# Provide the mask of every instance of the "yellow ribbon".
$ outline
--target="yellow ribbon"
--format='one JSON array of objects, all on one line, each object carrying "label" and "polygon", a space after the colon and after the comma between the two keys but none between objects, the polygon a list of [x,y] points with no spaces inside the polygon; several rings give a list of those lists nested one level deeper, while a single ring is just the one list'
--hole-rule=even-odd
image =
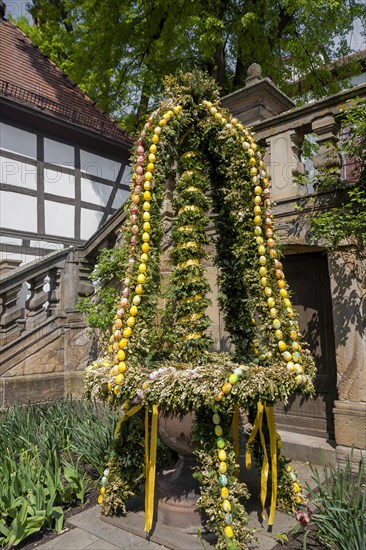
[{"label": "yellow ribbon", "polygon": [[262,446],[264,455],[263,460],[261,474],[261,491],[260,498],[262,506],[262,518],[265,519],[265,504],[267,493],[267,485],[269,469],[269,465],[267,451],[264,437],[262,429],[263,421],[263,417],[264,407],[262,403],[258,401],[257,408],[257,413],[255,421],[253,427],[252,432],[247,443],[246,458],[246,465],[247,469],[251,469],[251,457],[250,446],[253,442],[258,431],[259,431]]},{"label": "yellow ribbon", "polygon": [[148,410],[146,407],[145,418],[145,466],[146,472],[145,495],[145,532],[149,533],[152,528],[154,508],[155,476],[156,478],[156,456],[157,444],[158,422],[158,405],[153,405],[152,412],[151,428],[150,449],[149,448],[149,427]]},{"label": "yellow ribbon", "polygon": [[197,339],[201,337],[203,333],[201,332],[194,332],[196,333],[191,333],[184,336],[183,337],[182,339],[188,340]]},{"label": "yellow ribbon", "polygon": [[198,153],[195,151],[188,151],[186,152],[182,155],[181,156],[182,159],[191,158],[196,157]]},{"label": "yellow ribbon", "polygon": [[189,186],[186,190],[186,191],[191,192],[198,192],[202,193],[203,192],[202,189],[194,186]]},{"label": "yellow ribbon", "polygon": [[194,302],[199,301],[202,299],[202,295],[198,294],[194,296],[190,296],[182,299],[178,301],[178,304],[182,305],[182,304]]},{"label": "yellow ribbon", "polygon": [[262,518],[265,519],[265,505],[267,493],[267,486],[269,470],[269,464],[268,457],[264,435],[262,430],[264,410],[266,413],[270,439],[271,469],[272,467],[272,493],[270,511],[268,525],[273,525],[276,505],[277,493],[277,447],[276,432],[274,418],[274,412],[273,407],[265,406],[260,402],[257,403],[257,413],[251,434],[248,440],[246,448],[246,468],[251,469],[251,453],[250,448],[255,438],[258,431],[259,431],[261,443],[264,455],[263,460],[261,474],[261,493],[260,497],[262,506]]},{"label": "yellow ribbon", "polygon": [[121,428],[123,422],[135,414],[141,409],[142,405],[140,404],[139,404],[129,410],[121,417],[116,426],[114,433],[114,438],[116,438]]},{"label": "yellow ribbon", "polygon": [[181,179],[193,177],[194,175],[194,171],[192,170],[187,170],[183,172],[180,177]]},{"label": "yellow ribbon", "polygon": [[177,229],[181,232],[188,232],[193,231],[199,228],[197,227],[199,226],[192,224],[190,225],[181,226]]},{"label": "yellow ribbon", "polygon": [[197,259],[190,259],[184,262],[180,262],[177,266],[179,268],[185,268],[191,266],[196,266],[200,264],[199,260]]},{"label": "yellow ribbon", "polygon": [[203,212],[203,209],[200,207],[193,205],[185,205],[178,211],[178,215],[179,215],[184,212],[189,211],[199,212]]},{"label": "yellow ribbon", "polygon": [[271,464],[272,484],[272,492],[271,499],[270,512],[268,522],[269,526],[273,525],[275,513],[277,496],[277,443],[276,430],[274,416],[274,410],[273,406],[265,406],[265,409],[269,431],[270,441]]},{"label": "yellow ribbon", "polygon": [[203,314],[201,313],[195,313],[179,318],[178,321],[181,322],[187,322],[197,320],[201,318]]},{"label": "yellow ribbon", "polygon": [[185,243],[181,243],[176,247],[179,249],[194,248],[198,248],[201,246],[200,243],[193,241],[189,241]]},{"label": "yellow ribbon", "polygon": [[[234,405],[234,412],[232,422],[233,445],[235,456],[236,465],[237,463],[239,466],[239,439],[238,435],[239,421],[239,410],[238,405],[236,402]],[[239,475],[240,471],[238,468],[237,472],[237,476],[239,479]]]}]

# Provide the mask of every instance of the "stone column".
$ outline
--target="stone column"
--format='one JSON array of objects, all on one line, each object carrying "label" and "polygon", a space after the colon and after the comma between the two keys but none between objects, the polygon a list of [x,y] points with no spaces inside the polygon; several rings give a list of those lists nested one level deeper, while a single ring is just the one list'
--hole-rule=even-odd
[{"label": "stone column", "polygon": [[357,449],[366,449],[366,317],[365,313],[366,301],[366,261],[358,256],[355,250],[345,250],[329,253],[329,269],[333,307],[333,318],[335,337],[337,372],[338,399],[335,403],[334,414],[337,449],[337,456],[341,461],[343,454],[348,453],[352,444]]},{"label": "stone column", "polygon": [[319,146],[319,150],[313,159],[315,169],[325,166],[330,167],[340,167],[341,163],[341,159],[339,154],[334,147],[338,144],[339,137],[340,123],[336,121],[334,115],[328,112],[326,115],[315,119],[312,123],[312,129],[316,136],[316,141]]}]

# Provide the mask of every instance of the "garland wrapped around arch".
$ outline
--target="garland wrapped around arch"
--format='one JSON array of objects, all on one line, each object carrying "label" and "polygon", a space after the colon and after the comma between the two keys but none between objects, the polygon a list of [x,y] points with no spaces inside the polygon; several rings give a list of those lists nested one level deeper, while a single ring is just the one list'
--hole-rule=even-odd
[{"label": "garland wrapped around arch", "polygon": [[[194,437],[198,443],[199,478],[201,489],[198,507],[204,514],[207,527],[218,535],[217,549],[231,545],[244,549],[251,536],[242,497],[247,497],[246,485],[238,481],[238,415],[240,409],[247,411],[253,420],[253,428],[247,443],[246,462],[250,468],[252,450],[261,465],[261,500],[264,511],[267,493],[267,478],[271,480],[269,524],[273,524],[276,500],[287,499],[290,505],[301,502],[300,489],[293,470],[280,453],[281,442],[275,428],[273,405],[279,401],[286,402],[292,393],[313,394],[314,362],[301,337],[282,268],[271,207],[269,181],[260,150],[249,130],[219,106],[219,93],[213,81],[197,72],[166,78],[165,98],[146,122],[134,152],[131,194],[127,206],[128,218],[122,229],[123,289],[106,353],[86,369],[87,396],[101,398],[122,413],[115,432],[115,441],[102,482],[99,500],[103,514],[125,512],[125,501],[145,479],[146,532],[151,531],[154,496],[158,411],[181,414],[190,411],[195,413]],[[220,307],[235,351],[231,353],[210,353],[211,339],[205,334],[210,322],[207,314],[209,285],[204,265],[209,241],[206,230],[210,222],[214,224]],[[158,322],[156,314],[161,285],[159,268],[164,227],[161,213],[167,181],[175,178],[172,228],[172,270],[164,310]]]}]

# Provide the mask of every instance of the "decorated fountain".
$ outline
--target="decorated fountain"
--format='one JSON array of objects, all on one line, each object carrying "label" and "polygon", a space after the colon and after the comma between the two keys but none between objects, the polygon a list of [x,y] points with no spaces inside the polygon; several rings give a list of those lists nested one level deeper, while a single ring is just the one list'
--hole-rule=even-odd
[{"label": "decorated fountain", "polygon": [[[264,516],[267,498],[269,502],[268,524],[273,525],[276,504],[286,503],[287,508],[302,501],[301,490],[292,467],[280,452],[281,442],[275,428],[274,403],[287,400],[294,393],[313,394],[314,362],[301,336],[282,267],[271,206],[270,183],[260,149],[250,130],[219,106],[219,94],[214,82],[197,72],[166,78],[164,100],[148,119],[137,141],[133,156],[133,172],[127,220],[123,227],[121,276],[123,288],[111,332],[108,349],[86,371],[87,396],[106,400],[121,416],[115,430],[114,445],[109,457],[98,500],[103,514],[125,513],[127,499],[145,483],[145,530],[148,535],[153,524],[159,416],[194,414],[192,437],[198,466],[195,474],[200,490],[196,505],[206,528],[217,535],[217,549],[234,544],[237,548],[245,548],[252,535],[248,527],[244,501],[248,496],[246,485],[239,481],[239,420],[241,412],[246,412],[253,423],[245,451],[246,466],[250,468],[252,453],[261,471],[260,497]],[[207,229],[209,223],[214,223],[220,306],[234,351],[230,353],[211,353],[212,342],[206,333],[211,321],[207,314],[209,285],[205,265],[209,241]],[[161,213],[167,181],[173,177],[175,181],[173,204],[171,274],[162,314],[156,315],[161,296],[160,265],[164,224]]]}]

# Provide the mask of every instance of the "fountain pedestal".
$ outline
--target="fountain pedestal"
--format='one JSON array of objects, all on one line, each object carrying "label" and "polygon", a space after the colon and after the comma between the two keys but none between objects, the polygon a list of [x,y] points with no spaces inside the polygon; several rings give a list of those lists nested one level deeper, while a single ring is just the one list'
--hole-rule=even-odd
[{"label": "fountain pedestal", "polygon": [[178,460],[173,469],[163,471],[157,476],[156,485],[157,507],[157,520],[162,523],[189,531],[196,532],[201,525],[201,519],[196,507],[197,500],[199,496],[199,484],[192,474],[197,464],[194,455],[195,446],[192,442],[192,428],[194,417],[191,412],[181,417],[175,416],[159,416],[159,436],[163,443],[178,453]]}]

